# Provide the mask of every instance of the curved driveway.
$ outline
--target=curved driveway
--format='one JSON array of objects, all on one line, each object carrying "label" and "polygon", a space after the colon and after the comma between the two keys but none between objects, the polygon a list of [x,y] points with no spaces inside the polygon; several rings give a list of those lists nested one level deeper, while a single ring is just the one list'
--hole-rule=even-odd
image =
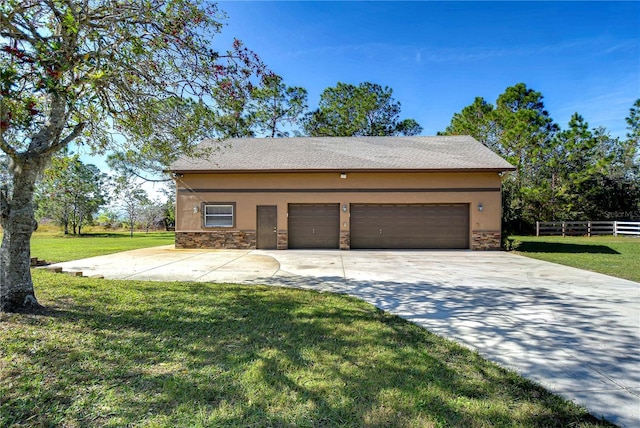
[{"label": "curved driveway", "polygon": [[623,426],[640,427],[640,283],[633,282],[502,252],[438,251],[338,251],[176,250],[171,247],[158,247],[57,264],[68,271],[81,271],[87,276],[98,274],[115,279],[176,280],[266,284],[344,293],[357,297],[476,350],[485,357],[511,369],[588,408],[591,413]]}]

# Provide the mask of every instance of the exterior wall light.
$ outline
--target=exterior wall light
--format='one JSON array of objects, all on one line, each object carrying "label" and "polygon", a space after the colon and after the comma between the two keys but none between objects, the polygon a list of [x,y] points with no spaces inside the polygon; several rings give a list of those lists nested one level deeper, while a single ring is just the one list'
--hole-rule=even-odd
[{"label": "exterior wall light", "polygon": [[484,208],[482,203],[480,203],[482,202],[478,203],[478,211],[482,212]]},{"label": "exterior wall light", "polygon": [[342,211],[346,213],[348,211],[348,207],[347,204],[343,204],[342,209]]},{"label": "exterior wall light", "polygon": [[341,179],[345,179],[347,178],[347,174],[345,173],[341,173],[340,176]]},{"label": "exterior wall light", "polygon": [[199,210],[199,208],[197,205],[193,207],[193,212],[194,214],[198,214]]}]

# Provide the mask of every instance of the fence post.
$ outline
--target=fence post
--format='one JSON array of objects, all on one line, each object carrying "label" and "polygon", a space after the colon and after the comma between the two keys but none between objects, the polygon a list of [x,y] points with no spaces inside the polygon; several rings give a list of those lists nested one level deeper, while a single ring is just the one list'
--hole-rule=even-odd
[{"label": "fence post", "polygon": [[540,236],[540,226],[539,221],[536,221],[536,236]]},{"label": "fence post", "polygon": [[588,231],[588,237],[591,237],[591,221],[588,221],[588,225],[587,223],[588,228],[587,233]]},{"label": "fence post", "polygon": [[613,223],[613,236],[616,237],[617,237],[617,223],[619,222],[615,221]]},{"label": "fence post", "polygon": [[562,236],[565,237],[565,223],[566,222],[562,221]]}]

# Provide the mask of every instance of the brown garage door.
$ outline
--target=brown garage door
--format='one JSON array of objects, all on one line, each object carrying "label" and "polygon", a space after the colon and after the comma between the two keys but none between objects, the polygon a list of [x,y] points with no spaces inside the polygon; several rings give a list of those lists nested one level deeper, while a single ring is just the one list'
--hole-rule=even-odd
[{"label": "brown garage door", "polygon": [[464,204],[351,204],[351,248],[356,249],[465,249],[469,248],[469,204]]},{"label": "brown garage door", "polygon": [[328,248],[335,249],[339,248],[339,218],[340,212],[339,204],[289,204],[288,209],[288,247],[292,249],[315,248]]}]

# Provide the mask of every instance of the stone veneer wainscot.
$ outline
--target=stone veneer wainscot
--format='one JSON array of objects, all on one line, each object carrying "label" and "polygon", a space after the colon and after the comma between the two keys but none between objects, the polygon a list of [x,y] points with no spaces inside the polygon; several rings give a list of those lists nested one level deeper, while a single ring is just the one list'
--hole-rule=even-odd
[{"label": "stone veneer wainscot", "polygon": [[471,250],[501,250],[501,233],[497,231],[472,231],[472,237]]},{"label": "stone veneer wainscot", "polygon": [[237,231],[215,230],[216,231],[192,232],[176,232],[175,239],[175,247],[180,249],[189,248],[232,249],[256,249],[256,232],[252,230],[244,231]]}]

